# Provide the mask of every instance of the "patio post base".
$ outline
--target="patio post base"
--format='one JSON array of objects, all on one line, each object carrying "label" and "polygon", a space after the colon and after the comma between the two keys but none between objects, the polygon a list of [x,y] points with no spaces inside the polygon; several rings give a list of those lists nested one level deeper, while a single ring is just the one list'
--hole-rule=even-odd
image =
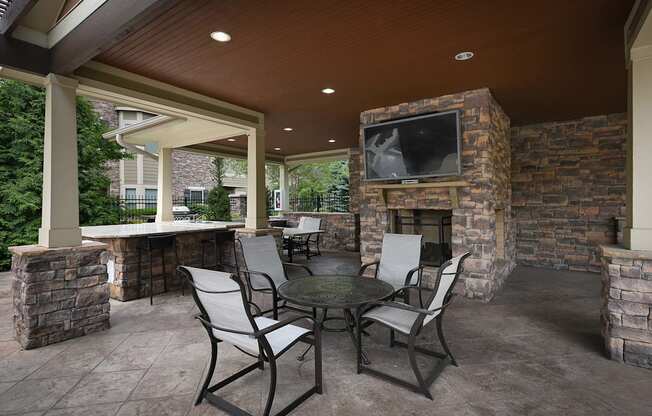
[{"label": "patio post base", "polygon": [[110,328],[109,315],[110,310],[107,268],[107,245],[99,242],[86,241],[76,247],[50,248],[35,245],[10,247],[12,254],[14,325],[16,339],[25,350],[44,346]]}]

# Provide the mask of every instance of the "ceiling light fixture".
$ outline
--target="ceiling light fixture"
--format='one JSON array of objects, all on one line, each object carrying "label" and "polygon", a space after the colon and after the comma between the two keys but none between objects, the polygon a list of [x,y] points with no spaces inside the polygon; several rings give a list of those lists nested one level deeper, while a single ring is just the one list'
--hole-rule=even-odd
[{"label": "ceiling light fixture", "polygon": [[283,127],[283,130],[289,132],[293,131],[293,128],[289,127],[285,127],[284,129]]},{"label": "ceiling light fixture", "polygon": [[274,149],[275,151],[279,151],[282,149],[279,147],[275,147]]},{"label": "ceiling light fixture", "polygon": [[219,31],[215,31],[210,34],[210,37],[214,40],[220,42],[228,42],[231,40],[231,36],[228,33]]},{"label": "ceiling light fixture", "polygon": [[466,61],[471,59],[474,57],[474,53],[469,51],[464,51],[466,52],[461,52],[455,55],[455,60],[460,61]]},{"label": "ceiling light fixture", "polygon": [[229,138],[229,139],[226,140],[230,142],[234,142],[237,140],[233,138]]},{"label": "ceiling light fixture", "polygon": [[328,142],[330,143],[334,143],[337,141],[334,139],[329,139]]},{"label": "ceiling light fixture", "polygon": [[321,92],[325,94],[332,94],[336,91],[332,88],[328,87],[321,90]]}]

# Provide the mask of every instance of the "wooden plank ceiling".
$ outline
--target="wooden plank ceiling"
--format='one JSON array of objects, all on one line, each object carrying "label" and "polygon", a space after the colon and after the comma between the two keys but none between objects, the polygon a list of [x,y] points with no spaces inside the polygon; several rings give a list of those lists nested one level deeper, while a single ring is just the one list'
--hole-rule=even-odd
[{"label": "wooden plank ceiling", "polygon": [[[515,125],[572,119],[578,117],[626,111],[626,71],[624,58],[623,27],[634,0],[491,0],[329,1],[325,0],[293,1],[183,0],[155,21],[136,31],[98,57],[100,62],[266,113],[267,150],[280,146],[282,155],[357,146],[360,112],[372,108],[488,86]],[[208,36],[212,31],[226,31],[233,37],[230,43],[217,43]],[[459,63],[452,58],[457,52],[473,50],[475,59]],[[319,91],[326,86],[336,89],[335,94],[325,95]],[[293,127],[292,133],[283,132],[283,127]]]}]

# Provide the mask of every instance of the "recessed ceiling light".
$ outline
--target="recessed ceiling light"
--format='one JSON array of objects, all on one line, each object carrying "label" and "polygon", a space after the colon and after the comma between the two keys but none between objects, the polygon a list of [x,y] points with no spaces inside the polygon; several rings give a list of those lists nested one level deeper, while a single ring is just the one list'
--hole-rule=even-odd
[{"label": "recessed ceiling light", "polygon": [[231,36],[227,33],[225,32],[217,31],[211,33],[210,36],[213,40],[220,42],[228,42],[231,40]]},{"label": "recessed ceiling light", "polygon": [[461,52],[455,55],[455,60],[460,61],[464,61],[472,59],[474,57],[474,53],[469,51],[464,51],[466,52]]},{"label": "recessed ceiling light", "polygon": [[328,87],[329,88],[325,88],[321,90],[322,93],[327,94],[332,94],[336,91],[332,88]]},{"label": "recessed ceiling light", "polygon": [[234,138],[228,138],[227,141],[231,142],[235,142],[237,140]]},{"label": "recessed ceiling light", "polygon": [[282,149],[279,147],[275,147],[274,149],[275,151],[279,151]]},{"label": "recessed ceiling light", "polygon": [[293,128],[289,127],[285,127],[284,129],[283,127],[283,130],[289,132],[293,131]]},{"label": "recessed ceiling light", "polygon": [[330,143],[334,143],[337,141],[334,139],[329,139],[328,142]]}]

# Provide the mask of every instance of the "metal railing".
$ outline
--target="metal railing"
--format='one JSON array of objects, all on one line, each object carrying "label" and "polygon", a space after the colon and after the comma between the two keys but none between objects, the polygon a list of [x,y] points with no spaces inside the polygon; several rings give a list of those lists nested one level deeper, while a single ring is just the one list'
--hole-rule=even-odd
[{"label": "metal railing", "polygon": [[[289,199],[290,211],[297,212],[348,212],[350,199],[349,195],[336,193],[316,193],[306,196],[291,195]],[[126,198],[116,198],[113,205],[121,224],[150,222],[154,221],[156,214],[156,199],[139,196]],[[198,217],[205,211],[206,203],[202,198],[178,197],[173,199],[173,203],[175,219],[190,219]],[[231,199],[231,213],[233,219],[242,219],[246,214],[246,198],[242,198],[237,205]],[[274,215],[272,198],[268,198],[267,203],[268,215]]]}]

